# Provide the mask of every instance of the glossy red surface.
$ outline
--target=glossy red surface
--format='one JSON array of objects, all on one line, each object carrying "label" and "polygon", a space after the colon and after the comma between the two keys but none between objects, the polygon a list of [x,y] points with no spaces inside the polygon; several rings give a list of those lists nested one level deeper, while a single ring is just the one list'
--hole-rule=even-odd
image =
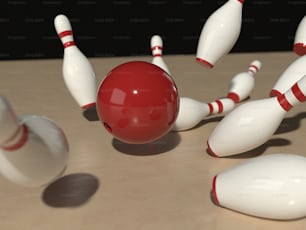
[{"label": "glossy red surface", "polygon": [[97,102],[97,111],[100,120],[108,131],[116,138],[127,143],[142,144],[151,142],[157,140],[170,131],[177,117],[179,106],[179,98],[177,88],[174,81],[165,71],[153,64],[142,61],[130,61],[122,64],[112,69],[102,81],[98,87]]}]

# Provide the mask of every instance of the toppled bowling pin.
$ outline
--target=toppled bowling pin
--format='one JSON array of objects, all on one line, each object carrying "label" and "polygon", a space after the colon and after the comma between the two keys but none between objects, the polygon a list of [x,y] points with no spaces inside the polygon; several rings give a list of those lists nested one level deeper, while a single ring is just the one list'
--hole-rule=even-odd
[{"label": "toppled bowling pin", "polygon": [[212,196],[215,203],[223,207],[246,214],[262,218],[281,220],[289,220],[301,218],[306,216],[306,157],[287,153],[279,153],[265,156],[260,156],[249,160],[231,168],[219,173],[214,177],[212,185]]},{"label": "toppled bowling pin", "polygon": [[260,70],[261,66],[261,62],[257,60],[253,60],[249,65],[248,71],[246,72],[242,72],[235,75],[232,79],[229,86],[227,97],[230,98],[236,102],[234,103],[238,103],[244,100],[250,95],[253,90],[255,86],[255,81],[254,77],[256,73]]},{"label": "toppled bowling pin", "polygon": [[306,76],[304,76],[286,92],[280,96],[261,99],[246,102],[238,106],[226,115],[217,125],[209,137],[207,142],[209,154],[216,156],[221,157],[239,154],[253,149],[265,143],[275,132],[281,123],[287,112],[295,105],[305,101],[306,99]]},{"label": "toppled bowling pin", "polygon": [[222,98],[212,102],[208,103],[204,103],[191,98],[185,97],[180,97],[180,103],[178,115],[176,120],[172,129],[174,131],[181,131],[190,129],[195,127],[202,120],[209,115],[216,114],[225,113],[233,109],[235,105],[234,101],[229,98]]},{"label": "toppled bowling pin", "polygon": [[213,68],[216,63],[229,53],[237,41],[240,34],[242,21],[242,9],[244,0],[228,0],[225,4],[220,7],[209,16],[202,29],[198,42],[196,56],[196,61],[201,64],[209,68]]},{"label": "toppled bowling pin", "polygon": [[68,159],[68,144],[64,133],[55,123],[46,117],[34,115],[25,115],[18,117],[5,97],[0,96],[0,173],[10,181],[19,185],[26,186],[40,186],[48,184],[62,173],[66,166]]}]

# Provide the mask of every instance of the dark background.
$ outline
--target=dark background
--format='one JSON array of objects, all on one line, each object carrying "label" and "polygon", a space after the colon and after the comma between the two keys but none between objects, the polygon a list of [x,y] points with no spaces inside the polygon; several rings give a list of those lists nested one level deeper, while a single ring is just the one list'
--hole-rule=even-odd
[{"label": "dark background", "polygon": [[[0,21],[1,28],[0,59],[4,60],[11,59],[33,59],[60,58],[63,54],[63,47],[56,33],[53,22],[55,15],[63,13],[70,19],[72,26],[76,43],[87,57],[101,57],[124,56],[151,55],[150,44],[150,39],[153,34],[158,34],[162,36],[164,44],[164,55],[171,54],[195,54],[198,40],[202,28],[208,16],[227,1],[221,0],[189,0],[178,1],[154,0],[138,1],[124,0],[102,1],[87,0],[73,1],[48,0],[42,1],[11,0],[6,2],[2,2]],[[269,0],[246,0],[243,7],[243,19],[240,37],[231,52],[254,52],[277,51],[288,51],[292,49],[295,32],[300,21],[306,13],[306,0],[273,1]]]}]

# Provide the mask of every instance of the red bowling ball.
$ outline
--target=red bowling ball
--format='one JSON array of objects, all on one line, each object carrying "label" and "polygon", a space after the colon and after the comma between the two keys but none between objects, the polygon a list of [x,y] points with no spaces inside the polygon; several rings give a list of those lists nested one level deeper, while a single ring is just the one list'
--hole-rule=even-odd
[{"label": "red bowling ball", "polygon": [[148,62],[140,61],[131,61],[119,65],[110,71],[100,84],[98,88],[97,99],[97,111],[100,120],[109,133],[122,142],[134,144],[143,144],[155,141],[168,133],[171,129],[177,117],[179,106],[179,100],[178,91],[174,81],[166,72],[157,66]]}]

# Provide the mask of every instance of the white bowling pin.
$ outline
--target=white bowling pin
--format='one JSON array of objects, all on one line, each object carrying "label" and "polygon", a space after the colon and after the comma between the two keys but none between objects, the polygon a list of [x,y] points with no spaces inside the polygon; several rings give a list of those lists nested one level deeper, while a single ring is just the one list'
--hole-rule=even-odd
[{"label": "white bowling pin", "polygon": [[165,71],[170,75],[171,75],[169,69],[166,64],[164,60],[163,59],[162,55],[163,47],[163,43],[162,38],[158,35],[154,35],[151,37],[150,44],[153,58],[151,63],[156,65],[163,69]]},{"label": "white bowling pin", "polygon": [[228,0],[225,4],[220,7],[209,16],[204,25],[200,34],[197,47],[196,58],[197,62],[202,64],[206,67],[213,68],[216,63],[229,53],[237,41],[240,34],[242,21],[242,9],[244,0]]},{"label": "white bowling pin", "polygon": [[261,66],[261,62],[257,60],[253,60],[250,64],[247,72],[242,72],[235,75],[232,79],[229,86],[227,97],[230,98],[236,102],[234,103],[238,103],[246,99],[250,94],[254,88],[255,86],[255,82],[254,75],[260,70]]},{"label": "white bowling pin", "polygon": [[212,195],[213,199],[216,204],[235,211],[249,215],[268,219],[285,220],[289,220],[301,218],[306,216],[306,157],[294,154],[278,153],[264,156],[260,156],[249,160],[231,168],[219,173],[214,177],[212,185]]},{"label": "white bowling pin", "polygon": [[172,129],[174,131],[181,131],[190,129],[195,127],[202,120],[209,115],[217,114],[221,113],[225,113],[233,109],[235,105],[234,101],[229,98],[222,98],[212,102],[208,103],[204,103],[191,98],[185,97],[180,97],[180,103],[178,115],[176,120]]},{"label": "white bowling pin", "polygon": [[95,72],[91,64],[88,59],[80,50],[75,43],[72,28],[69,19],[64,15],[60,14],[55,17],[54,22],[55,28],[64,48],[63,65],[63,77],[66,85],[69,91],[75,100],[81,108],[85,109],[90,108],[95,106],[96,104],[97,82]]},{"label": "white bowling pin", "polygon": [[306,63],[306,55],[302,55],[304,56],[299,57],[288,66],[285,70],[280,76],[272,88],[270,92],[270,96],[276,96],[281,94],[288,90],[291,86],[297,82],[300,78],[306,74],[306,67],[305,69]]},{"label": "white bowling pin", "polygon": [[306,16],[304,16],[300,22],[297,28],[294,39],[294,44],[293,51],[298,55],[302,56],[306,54]]},{"label": "white bowling pin", "polygon": [[17,117],[11,106],[5,97],[0,96],[0,173],[10,181],[19,185],[26,186],[41,186],[51,182],[63,172],[66,166],[68,159],[68,144],[65,136],[62,130],[52,121],[46,117],[33,115],[25,115]]},{"label": "white bowling pin", "polygon": [[207,142],[208,150],[212,155],[220,157],[228,156],[242,153],[253,149],[265,143],[275,132],[281,123],[285,115],[293,106],[306,100],[306,75],[289,90],[285,93],[277,97],[272,97],[246,102],[238,106],[226,115],[217,125],[211,134]]}]

